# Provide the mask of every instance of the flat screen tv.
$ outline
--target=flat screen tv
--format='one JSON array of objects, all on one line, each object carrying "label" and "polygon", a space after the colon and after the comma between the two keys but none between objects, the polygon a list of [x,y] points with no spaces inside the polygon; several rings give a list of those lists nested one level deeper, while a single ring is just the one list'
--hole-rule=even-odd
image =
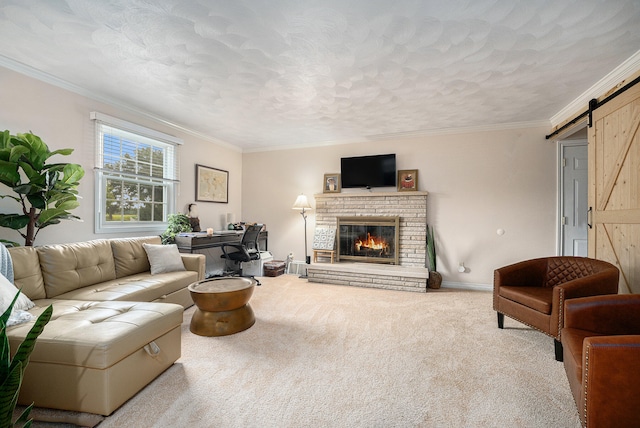
[{"label": "flat screen tv", "polygon": [[396,187],[396,158],[395,154],[384,154],[382,155],[376,155],[352,157],[345,157],[341,158],[341,182],[342,188],[360,188],[387,187]]}]

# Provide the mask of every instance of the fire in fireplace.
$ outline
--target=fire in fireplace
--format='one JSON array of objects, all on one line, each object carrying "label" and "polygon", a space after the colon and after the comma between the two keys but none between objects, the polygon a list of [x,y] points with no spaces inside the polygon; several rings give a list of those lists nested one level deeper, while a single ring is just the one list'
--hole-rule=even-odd
[{"label": "fire in fireplace", "polygon": [[356,253],[364,253],[364,255],[372,254],[375,255],[382,256],[389,253],[389,243],[382,237],[377,236],[373,235],[369,232],[367,232],[367,237],[363,240],[361,237],[357,238],[354,244]]},{"label": "fire in fireplace", "polygon": [[364,262],[398,264],[398,253],[397,248],[399,228],[399,217],[384,217],[361,216],[357,217],[338,217],[337,240],[338,246],[337,257],[338,261],[357,261]]}]

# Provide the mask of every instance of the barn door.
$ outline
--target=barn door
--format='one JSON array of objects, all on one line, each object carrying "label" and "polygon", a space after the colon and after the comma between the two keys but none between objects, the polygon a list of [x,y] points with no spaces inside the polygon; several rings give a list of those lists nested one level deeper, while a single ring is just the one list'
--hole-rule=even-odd
[{"label": "barn door", "polygon": [[620,268],[620,293],[640,293],[640,85],[636,85],[593,112],[593,125],[589,131],[589,190],[590,222],[592,227],[589,231],[589,256],[611,262]]}]

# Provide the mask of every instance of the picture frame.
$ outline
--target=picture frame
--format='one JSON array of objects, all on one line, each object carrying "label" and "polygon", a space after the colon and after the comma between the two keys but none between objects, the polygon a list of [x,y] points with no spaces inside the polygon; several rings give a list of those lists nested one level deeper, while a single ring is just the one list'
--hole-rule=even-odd
[{"label": "picture frame", "polygon": [[339,173],[330,173],[328,174],[324,174],[323,189],[323,193],[341,193],[341,182]]},{"label": "picture frame", "polygon": [[203,202],[228,203],[228,188],[229,172],[227,171],[202,165],[197,164],[195,165],[196,181],[196,191],[195,200]]},{"label": "picture frame", "polygon": [[418,188],[418,169],[411,169],[409,170],[398,170],[397,185],[397,189],[399,192],[404,191],[416,191]]}]

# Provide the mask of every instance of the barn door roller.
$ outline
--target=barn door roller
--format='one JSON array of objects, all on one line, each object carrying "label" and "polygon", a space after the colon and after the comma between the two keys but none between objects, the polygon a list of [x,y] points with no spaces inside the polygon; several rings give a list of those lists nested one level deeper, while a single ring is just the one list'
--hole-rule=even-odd
[{"label": "barn door roller", "polygon": [[588,126],[592,127],[593,123],[592,118],[593,111],[620,95],[638,83],[640,83],[640,75],[633,80],[612,94],[600,101],[594,98],[590,100],[588,109],[548,135],[545,136],[546,139],[549,139],[580,120],[586,116],[588,116]]}]

